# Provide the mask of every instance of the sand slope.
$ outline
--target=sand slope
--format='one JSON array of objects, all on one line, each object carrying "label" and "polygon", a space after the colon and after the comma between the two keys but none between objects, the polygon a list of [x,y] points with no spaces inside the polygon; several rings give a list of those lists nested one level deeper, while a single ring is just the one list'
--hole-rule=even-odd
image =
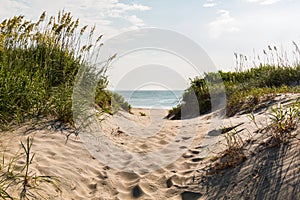
[{"label": "sand slope", "polygon": [[262,143],[252,150],[250,155],[248,155],[246,160],[236,167],[223,170],[213,173],[208,173],[204,170],[198,170],[193,183],[188,186],[189,191],[197,192],[202,191],[202,194],[206,194],[206,199],[300,199],[300,153],[299,142],[300,138],[295,138],[290,141],[290,143],[282,146],[268,147]]},{"label": "sand slope", "polygon": [[[105,135],[128,151],[137,152],[148,152],[164,148],[169,142],[174,140],[179,131],[193,131],[195,136],[189,146],[182,146],[184,153],[173,162],[149,173],[132,173],[115,169],[99,161],[89,153],[79,138],[72,135],[66,143],[66,136],[69,132],[59,122],[47,121],[36,126],[24,125],[13,132],[1,132],[2,148],[6,147],[6,156],[10,157],[20,149],[20,141],[24,141],[29,136],[34,138],[32,151],[36,154],[30,169],[32,174],[43,175],[53,175],[59,177],[61,193],[49,185],[43,184],[44,191],[43,195],[48,199],[160,199],[300,199],[300,161],[299,134],[295,131],[295,136],[289,144],[280,147],[264,148],[263,135],[254,133],[256,129],[255,125],[248,119],[247,115],[239,115],[224,120],[217,126],[212,120],[216,112],[193,119],[180,121],[170,121],[162,118],[167,112],[160,110],[135,109],[133,115],[121,112],[113,118],[108,116],[101,126]],[[223,137],[219,132],[221,124],[228,127],[236,126],[243,138],[248,139],[251,135],[254,139],[244,148],[248,158],[235,168],[222,170],[215,173],[207,173],[207,168],[212,162],[205,158],[216,154],[226,147],[222,143]],[[255,115],[258,121],[262,123],[267,119],[265,109]],[[140,116],[138,112],[145,112],[147,116]],[[177,142],[190,139],[183,137]],[[142,132],[144,137],[137,137]],[[283,101],[286,97],[278,100]]]}]

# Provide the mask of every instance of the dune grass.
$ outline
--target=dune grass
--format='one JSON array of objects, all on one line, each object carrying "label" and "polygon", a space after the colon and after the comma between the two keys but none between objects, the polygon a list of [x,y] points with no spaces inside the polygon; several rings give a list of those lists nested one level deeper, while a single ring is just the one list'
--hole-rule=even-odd
[{"label": "dune grass", "polygon": [[274,140],[273,144],[279,144],[283,143],[288,142],[291,137],[291,134],[295,129],[296,131],[299,121],[300,106],[299,101],[296,101],[291,104],[286,106],[281,105],[283,104],[279,104],[276,106],[271,108],[271,112],[269,117],[271,122],[268,126],[269,130],[271,134],[271,140]]},{"label": "dune grass", "polygon": [[[283,59],[280,55],[273,52],[268,58],[269,63],[261,63],[256,67],[245,69],[241,65],[239,60],[238,65],[238,70],[234,72],[226,72],[220,71],[216,73],[205,73],[203,78],[197,77],[191,81],[191,86],[184,92],[182,99],[182,103],[169,111],[168,117],[174,119],[181,119],[181,110],[189,106],[198,106],[200,111],[196,114],[203,114],[211,111],[212,107],[211,102],[211,96],[217,96],[221,92],[220,89],[224,84],[227,101],[226,104],[226,112],[227,116],[232,116],[240,112],[249,113],[260,108],[260,104],[266,100],[271,99],[279,93],[300,93],[300,64],[298,58],[294,61],[287,62],[289,61]],[[296,49],[294,53],[300,56],[300,53],[297,45],[294,43]],[[195,92],[196,100],[191,101],[189,97]],[[265,56],[267,56],[267,52],[264,50]],[[223,83],[219,83],[221,79]],[[277,60],[276,64],[274,60]],[[220,77],[219,79],[215,77]]]},{"label": "dune grass", "polygon": [[[42,14],[37,22],[28,21],[22,16],[15,16],[9,19],[4,20],[0,25],[0,130],[11,124],[18,124],[29,118],[50,116],[67,123],[72,123],[72,95],[75,78],[79,68],[83,65],[90,65],[89,58],[95,50],[103,45],[101,42],[102,34],[98,37],[94,36],[95,27],[79,26],[79,19],[73,19],[72,15],[68,12],[60,11],[57,16],[51,16],[47,21],[46,12]],[[103,108],[108,108],[113,95],[106,90],[107,83],[106,68],[101,71],[101,79],[98,85],[96,97],[96,103]],[[120,98],[117,99],[123,107],[131,108]]]},{"label": "dune grass", "polygon": [[[21,142],[21,146],[23,151],[18,153],[10,158],[5,157],[5,152],[3,152],[2,161],[0,164],[0,195],[1,199],[44,199],[43,192],[47,192],[42,188],[43,184],[50,184],[56,191],[61,192],[61,191],[58,185],[59,181],[59,177],[51,176],[38,175],[31,172],[30,166],[34,158],[35,154],[31,152],[33,141],[33,139],[28,137],[25,143]],[[20,163],[25,163],[20,165],[19,161],[23,161]],[[19,197],[14,196],[18,195]]]},{"label": "dune grass", "polygon": [[[270,108],[270,112],[268,114],[268,119],[265,124],[259,127],[253,114],[249,114],[249,118],[255,125],[257,129],[254,133],[262,133],[264,137],[259,137],[258,145],[261,150],[269,148],[279,148],[283,145],[289,144],[293,138],[297,137],[298,133],[297,128],[299,127],[299,123],[300,103],[298,99],[291,102],[286,105],[279,104]],[[236,129],[234,129],[227,132],[223,133],[225,149],[221,152],[214,156],[211,160],[213,164],[209,170],[213,173],[217,173],[217,171],[227,169],[231,167],[236,167],[242,162],[247,159],[246,153],[248,148],[250,148],[246,146],[250,144],[254,141],[251,138],[252,136],[248,139],[241,137]],[[222,127],[223,130],[229,127]]]},{"label": "dune grass", "polygon": [[[94,37],[95,27],[79,26],[79,19],[73,19],[72,15],[68,12],[60,11],[57,16],[47,17],[44,11],[37,22],[28,21],[22,16],[15,16],[0,23],[0,130],[8,129],[14,125],[19,125],[28,120],[35,118],[39,119],[49,117],[73,125],[72,98],[76,76],[80,69],[95,64],[88,61],[92,54],[97,54],[96,50],[103,45],[101,42],[102,34],[98,37]],[[3,199],[37,199],[44,198],[40,192],[43,190],[41,183],[51,184],[58,191],[57,182],[59,178],[50,176],[38,176],[30,172],[30,165],[34,158],[34,154],[31,153],[32,139],[28,138],[26,143],[20,143],[25,153],[17,154],[7,160],[3,154],[2,161],[0,164],[0,197]],[[120,96],[111,92],[106,89],[108,82],[106,74],[107,67],[103,67],[98,73],[100,76],[95,93],[95,102],[102,111],[112,114],[121,108],[130,112],[131,106]],[[11,194],[10,188],[16,188],[14,194],[19,193],[18,198]],[[25,157],[24,166],[20,166],[16,163]],[[107,58],[107,66],[114,57]],[[94,77],[93,71],[88,71],[90,77]]]}]

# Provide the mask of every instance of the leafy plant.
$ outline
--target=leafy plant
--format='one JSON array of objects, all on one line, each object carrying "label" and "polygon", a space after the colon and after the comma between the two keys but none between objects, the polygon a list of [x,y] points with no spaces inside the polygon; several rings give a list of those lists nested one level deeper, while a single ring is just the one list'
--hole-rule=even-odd
[{"label": "leafy plant", "polygon": [[284,108],[281,104],[279,104],[275,107],[271,108],[271,112],[270,116],[271,122],[270,126],[272,131],[272,137],[277,141],[280,143],[287,141],[290,136],[291,132],[296,129],[299,118],[299,105],[295,103]]}]

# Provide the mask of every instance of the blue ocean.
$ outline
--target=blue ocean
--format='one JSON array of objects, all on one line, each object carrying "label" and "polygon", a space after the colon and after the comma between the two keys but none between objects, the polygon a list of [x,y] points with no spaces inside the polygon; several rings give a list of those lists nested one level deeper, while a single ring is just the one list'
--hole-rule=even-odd
[{"label": "blue ocean", "polygon": [[162,90],[144,90],[128,91],[123,90],[121,91],[113,91],[124,97],[124,98],[132,107],[139,108],[154,108],[169,109],[179,104],[181,100],[183,92],[185,91],[181,90],[172,91]]}]

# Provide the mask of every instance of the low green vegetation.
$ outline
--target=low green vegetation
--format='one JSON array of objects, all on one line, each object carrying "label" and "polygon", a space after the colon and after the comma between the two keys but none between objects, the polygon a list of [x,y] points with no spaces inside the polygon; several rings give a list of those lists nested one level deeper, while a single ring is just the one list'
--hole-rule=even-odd
[{"label": "low green vegetation", "polygon": [[[279,104],[270,108],[267,119],[264,124],[260,127],[258,125],[255,117],[252,112],[249,116],[250,120],[254,123],[257,129],[254,133],[262,133],[263,137],[259,137],[257,150],[261,151],[267,148],[279,147],[288,143],[294,138],[298,135],[297,129],[299,125],[300,104],[299,99],[297,99],[286,105]],[[216,155],[211,161],[216,161],[215,162],[211,170],[214,172],[232,167],[236,167],[238,165],[246,159],[247,145],[251,144],[253,141],[257,141],[257,139],[252,140],[252,136],[248,139],[239,135],[239,131],[233,129],[227,132],[223,131],[223,130],[227,130],[232,127],[222,127],[222,132],[225,140],[224,144],[225,146],[225,150]]]},{"label": "low green vegetation", "polygon": [[[97,48],[102,46],[101,39],[101,35],[95,39],[94,35],[95,27],[79,26],[79,20],[73,18],[69,12],[59,12],[57,16],[51,16],[49,19],[44,12],[37,22],[28,21],[22,16],[17,16],[4,20],[0,25],[0,130],[5,128],[12,124],[19,124],[30,118],[50,116],[67,123],[72,123],[72,95],[75,78],[80,66],[94,64],[88,62],[91,56]],[[108,112],[111,112],[111,100],[113,96],[117,103],[113,104],[130,110],[130,106],[122,98],[105,90],[108,82],[105,67],[100,73],[101,75],[96,94],[96,103]],[[108,57],[108,61],[112,60]]]},{"label": "low green vegetation", "polygon": [[[260,108],[265,105],[262,103],[273,98],[280,93],[296,93],[300,92],[300,65],[298,59],[292,64],[286,64],[286,62],[281,62],[282,58],[279,54],[272,53],[269,63],[260,63],[259,66],[244,70],[239,67],[239,70],[234,72],[225,72],[221,71],[214,73],[205,73],[203,78],[198,77],[191,81],[191,86],[187,89],[183,95],[181,104],[169,111],[168,119],[180,119],[182,116],[181,112],[185,109],[196,110],[195,107],[199,107],[199,111],[196,111],[193,116],[197,116],[211,111],[212,107],[211,101],[212,97],[217,97],[221,95],[222,91],[220,88],[224,88],[226,95],[226,112],[227,116],[232,116],[240,112],[249,113]],[[300,55],[300,52],[295,42],[294,44],[296,48],[295,53]],[[275,65],[274,60],[279,60]],[[196,98],[189,98],[194,95]],[[278,58],[273,58],[275,54]]]},{"label": "low green vegetation", "polygon": [[[48,20],[44,12],[37,22],[28,21],[22,16],[17,16],[7,19],[0,23],[0,130],[4,130],[16,124],[18,125],[29,119],[49,117],[73,125],[72,104],[72,97],[76,75],[80,68],[94,64],[95,63],[89,63],[89,59],[97,48],[102,46],[101,40],[102,36],[94,38],[95,27],[90,28],[87,26],[79,27],[79,19],[73,19],[70,12],[59,12],[57,16],[51,16]],[[3,199],[41,199],[46,198],[41,195],[43,189],[43,184],[51,184],[57,191],[61,190],[57,186],[58,178],[50,176],[41,176],[31,173],[30,167],[35,155],[31,153],[32,139],[28,138],[26,143],[20,143],[25,153],[17,154],[11,158],[6,158],[3,152],[2,161],[0,164],[0,197]],[[96,88],[95,95],[95,106],[105,112],[112,114],[119,109],[123,109],[130,112],[131,106],[119,95],[111,92],[107,90],[108,80],[106,74],[107,68],[103,67],[97,75],[101,77]],[[107,58],[108,63],[115,57]],[[92,78],[96,77],[90,72],[86,72],[90,74]],[[19,161],[25,164],[20,167]],[[19,196],[14,196],[17,192]],[[17,188],[20,190],[11,190]],[[25,158],[25,162],[21,161]]]},{"label": "low green vegetation", "polygon": [[214,167],[214,170],[220,170],[225,169],[230,167],[234,167],[236,166],[244,160],[247,159],[243,150],[244,145],[244,141],[243,139],[238,133],[236,129],[230,130],[232,131],[227,132],[223,135],[225,139],[225,143],[226,149],[219,155],[218,155],[213,159],[218,159]]},{"label": "low green vegetation", "polygon": [[271,108],[271,112],[270,117],[271,122],[269,126],[271,135],[271,140],[275,140],[275,144],[279,144],[281,143],[288,142],[291,137],[291,133],[296,129],[299,122],[299,114],[300,110],[299,107],[299,103],[298,101],[286,106],[284,106],[280,104],[278,106],[274,107]]},{"label": "low green vegetation", "polygon": [[[61,192],[61,191],[58,185],[59,181],[59,177],[51,176],[40,176],[30,171],[30,166],[34,158],[34,154],[32,154],[31,150],[33,142],[33,139],[28,137],[26,143],[20,142],[24,153],[18,153],[14,156],[12,158],[8,158],[5,156],[5,152],[3,152],[2,161],[0,164],[0,195],[1,199],[40,199],[44,199],[43,192],[47,192],[42,188],[43,184],[49,184],[57,191]],[[14,195],[20,196],[18,198]],[[23,162],[24,164],[19,165]]]},{"label": "low green vegetation", "polygon": [[122,96],[117,93],[109,91],[107,91],[101,95],[101,91],[102,93],[101,89],[98,94],[96,91],[96,101],[98,105],[108,113],[113,114],[115,113],[121,109],[130,113],[132,108],[130,104],[127,102],[125,100]]},{"label": "low green vegetation", "polygon": [[147,115],[143,112],[139,112],[140,116],[145,116]]}]

